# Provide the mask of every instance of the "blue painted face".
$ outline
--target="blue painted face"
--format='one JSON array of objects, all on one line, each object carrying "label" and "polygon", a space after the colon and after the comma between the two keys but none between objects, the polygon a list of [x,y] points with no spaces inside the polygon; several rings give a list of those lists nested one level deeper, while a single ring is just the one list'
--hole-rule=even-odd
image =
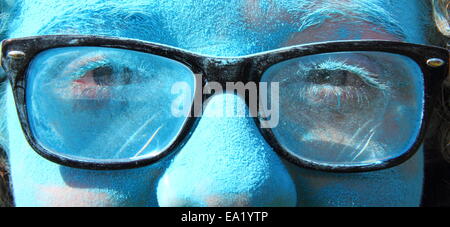
[{"label": "blue painted face", "polygon": [[[227,117],[209,117],[222,110],[242,107],[246,105],[239,96],[223,94],[214,96],[205,107],[205,114],[187,144],[177,153],[167,157],[158,163],[144,168],[120,171],[93,171],[74,169],[58,165],[38,156],[26,142],[16,114],[11,89],[7,89],[7,126],[9,137],[9,157],[15,201],[17,206],[285,206],[418,206],[421,200],[424,164],[422,151],[404,164],[390,169],[367,173],[346,174],[328,173],[303,169],[288,162],[277,155],[264,139],[251,118]],[[421,14],[425,11],[421,0],[357,0],[341,1],[335,0],[317,1],[313,0],[241,1],[174,1],[130,0],[110,1],[92,0],[80,2],[66,1],[27,1],[20,7],[20,16],[16,20],[9,37],[51,34],[92,34],[133,38],[167,44],[199,53],[220,56],[240,56],[297,44],[332,40],[371,39],[400,40],[417,43],[425,43]]]}]

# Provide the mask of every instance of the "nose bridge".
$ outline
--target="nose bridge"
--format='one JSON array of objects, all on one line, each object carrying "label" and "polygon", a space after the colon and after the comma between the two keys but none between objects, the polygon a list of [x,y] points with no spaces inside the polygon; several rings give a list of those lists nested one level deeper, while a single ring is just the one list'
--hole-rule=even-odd
[{"label": "nose bridge", "polygon": [[205,108],[204,114],[186,145],[178,152],[158,183],[157,191],[159,205],[164,206],[294,206],[296,202],[296,193],[294,185],[287,171],[279,158],[262,137],[252,118],[246,117],[212,117],[217,115],[210,113],[217,111],[217,107],[234,108],[245,104],[241,97],[231,94],[222,94],[213,96]]}]

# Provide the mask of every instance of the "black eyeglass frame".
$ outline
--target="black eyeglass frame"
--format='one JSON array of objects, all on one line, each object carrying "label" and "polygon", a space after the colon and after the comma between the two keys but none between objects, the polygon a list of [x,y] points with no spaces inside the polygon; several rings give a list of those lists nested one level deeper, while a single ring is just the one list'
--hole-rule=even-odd
[{"label": "black eyeglass frame", "polygon": [[[424,139],[432,115],[433,107],[441,85],[448,74],[449,62],[449,51],[443,48],[402,42],[375,40],[361,40],[335,41],[298,45],[240,57],[217,57],[201,55],[170,46],[138,40],[112,37],[85,35],[47,35],[3,40],[2,45],[1,56],[1,63],[10,82],[13,92],[20,123],[29,144],[38,154],[53,162],[70,167],[95,170],[115,170],[136,168],[150,165],[175,152],[182,148],[189,139],[198,124],[200,117],[188,117],[180,132],[168,148],[149,156],[134,160],[104,160],[82,159],[47,150],[37,142],[31,131],[28,119],[26,99],[26,74],[29,64],[37,54],[49,49],[64,47],[78,47],[83,46],[117,48],[136,51],[156,55],[177,61],[188,67],[193,73],[202,75],[202,89],[210,81],[218,82],[224,86],[228,82],[260,82],[262,76],[267,69],[275,64],[291,59],[311,55],[338,52],[361,51],[377,51],[403,55],[410,58],[416,62],[423,72],[425,99],[424,115],[419,134],[414,143],[405,153],[398,157],[377,163],[353,166],[339,165],[328,165],[301,159],[290,153],[279,144],[270,128],[261,128],[261,119],[253,118],[264,138],[278,154],[287,160],[301,167],[329,172],[364,172],[384,169],[396,166],[404,162],[414,155],[420,147]],[[203,100],[207,100],[214,94],[205,94],[196,91],[195,97],[202,96]],[[191,110],[191,116],[198,116],[199,110],[192,105]],[[438,60],[439,65],[429,64],[433,60]],[[246,102],[248,106],[249,101],[247,96]]]}]

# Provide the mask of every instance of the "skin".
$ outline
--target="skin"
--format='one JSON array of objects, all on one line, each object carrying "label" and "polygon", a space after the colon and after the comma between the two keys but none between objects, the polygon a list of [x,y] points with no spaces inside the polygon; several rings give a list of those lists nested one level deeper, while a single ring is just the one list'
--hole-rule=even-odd
[{"label": "skin", "polygon": [[[240,108],[245,104],[239,96],[224,94],[214,96],[205,107],[205,114],[188,142],[180,151],[165,158],[156,164],[140,169],[117,171],[91,171],[68,168],[51,162],[37,155],[26,142],[18,120],[9,84],[6,93],[7,128],[9,139],[9,159],[16,206],[418,206],[421,200],[424,166],[422,149],[412,158],[402,165],[385,170],[366,173],[328,173],[301,168],[288,162],[276,154],[264,139],[251,118],[227,117],[208,117],[222,109]],[[352,39],[372,39],[399,40],[417,43],[425,43],[421,13],[425,11],[421,1],[412,0],[386,1],[382,0],[336,1],[330,0],[314,1],[300,0],[296,1],[272,0],[261,4],[257,1],[172,1],[165,3],[158,1],[130,1],[104,4],[100,1],[87,1],[83,12],[75,11],[79,2],[65,1],[28,1],[20,10],[22,16],[16,20],[10,32],[10,37],[51,34],[92,34],[125,37],[163,43],[199,53],[220,56],[240,56],[297,44],[324,41]],[[342,12],[341,20],[328,19],[319,14],[311,14],[313,8],[326,13]],[[356,18],[349,16],[349,11],[362,15]],[[314,7],[306,7],[314,2]]]}]

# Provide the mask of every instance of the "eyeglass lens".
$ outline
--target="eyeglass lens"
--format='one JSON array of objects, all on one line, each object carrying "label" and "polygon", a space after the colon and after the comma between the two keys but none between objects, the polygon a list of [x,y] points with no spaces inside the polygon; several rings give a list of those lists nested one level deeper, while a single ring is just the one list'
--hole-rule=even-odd
[{"label": "eyeglass lens", "polygon": [[[28,116],[31,130],[38,143],[48,150],[78,158],[100,160],[134,159],[153,155],[164,150],[173,143],[186,121],[186,114],[173,115],[174,108],[180,111],[189,111],[192,103],[195,89],[195,76],[189,68],[179,62],[155,55],[128,50],[96,47],[67,47],[47,50],[36,56],[29,67],[27,74],[27,89],[26,96]],[[174,90],[177,84],[186,85]]]},{"label": "eyeglass lens", "polygon": [[421,127],[424,109],[424,83],[421,69],[416,62],[405,56],[383,52],[339,52],[313,55],[287,60],[272,66],[263,74],[262,82],[278,82],[280,89],[280,124],[271,130],[281,146],[292,155],[300,159],[328,165],[342,165],[351,166],[376,163],[398,157],[407,152],[417,138]]}]

